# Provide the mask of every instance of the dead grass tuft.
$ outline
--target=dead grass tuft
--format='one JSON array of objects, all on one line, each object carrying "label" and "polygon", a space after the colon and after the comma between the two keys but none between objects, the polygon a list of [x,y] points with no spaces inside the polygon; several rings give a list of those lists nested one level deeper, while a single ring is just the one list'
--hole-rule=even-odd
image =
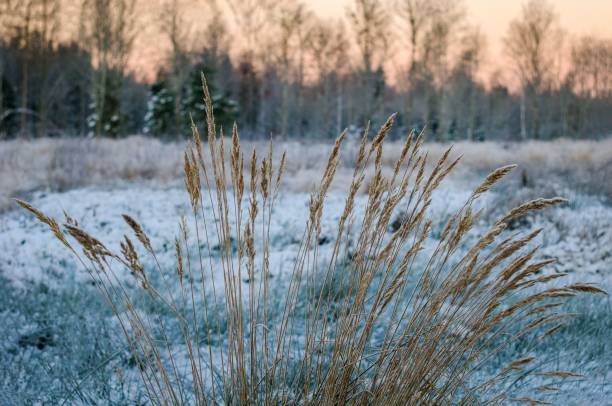
[{"label": "dead grass tuft", "polygon": [[[248,152],[250,174],[244,174],[244,154],[237,128],[233,129],[227,166],[225,140],[216,133],[211,101],[204,81],[208,134],[204,146],[194,125],[193,140],[184,156],[185,185],[191,202],[194,236],[188,236],[185,218],[179,223],[180,235],[174,239],[178,267],[171,274],[160,268],[153,246],[140,225],[128,215],[123,217],[155,263],[159,278],[154,280],[141,261],[129,236],[121,244],[121,255],[113,254],[99,241],[68,220],[62,230],[56,222],[23,201],[17,202],[49,227],[60,241],[73,251],[94,280],[115,313],[138,365],[143,385],[153,404],[394,404],[500,404],[508,399],[529,404],[544,404],[542,400],[514,395],[510,382],[537,373],[552,379],[572,377],[571,373],[541,370],[533,357],[520,357],[492,376],[477,375],[489,359],[510,348],[518,340],[545,330],[542,339],[556,333],[568,315],[559,311],[559,304],[579,293],[605,293],[594,285],[581,284],[549,287],[547,278],[533,276],[550,261],[532,262],[537,250],[529,247],[539,231],[526,235],[505,235],[506,224],[515,217],[563,203],[564,198],[538,199],[522,204],[497,221],[487,233],[472,243],[464,257],[457,258],[457,246],[469,243],[467,237],[481,214],[472,208],[475,201],[515,167],[509,164],[492,172],[448,221],[433,252],[423,253],[421,244],[430,235],[432,224],[428,211],[434,192],[458,164],[447,148],[429,169],[427,154],[422,152],[422,135],[407,138],[389,176],[384,173],[383,153],[386,137],[395,117],[391,116],[369,143],[367,132],[361,138],[345,201],[329,256],[320,254],[321,218],[327,195],[341,162],[340,153],[347,135],[343,132],[332,147],[322,176],[310,199],[310,211],[293,265],[276,296],[272,295],[270,272],[270,224],[282,175],[292,160],[284,154],[277,165],[271,143],[264,153]],[[165,325],[153,314],[145,317],[136,309],[133,293],[115,276],[120,269],[128,269],[139,279],[149,300],[173,315],[181,331],[181,343],[170,340]],[[355,212],[355,195],[363,187],[367,171],[371,171],[363,214]],[[405,214],[389,234],[392,214],[401,208]],[[188,356],[186,368],[177,363],[179,352]],[[211,249],[219,246],[219,260],[213,260]],[[227,316],[227,326],[220,326],[219,313]],[[246,175],[250,189],[243,200]],[[349,256],[348,247],[352,235],[356,235]],[[541,384],[535,394],[549,392]],[[327,293],[331,280],[336,294]],[[204,210],[205,201],[213,206],[210,212]],[[64,231],[76,241],[69,243]],[[84,258],[72,245],[83,250]]]}]

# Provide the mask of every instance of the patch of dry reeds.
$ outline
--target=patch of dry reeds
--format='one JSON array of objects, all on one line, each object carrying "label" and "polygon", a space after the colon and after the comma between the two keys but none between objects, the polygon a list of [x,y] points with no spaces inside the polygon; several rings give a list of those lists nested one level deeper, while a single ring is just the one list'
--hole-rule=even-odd
[{"label": "patch of dry reeds", "polygon": [[[603,293],[598,287],[584,284],[546,287],[557,276],[543,277],[537,273],[551,261],[533,261],[537,250],[529,248],[537,233],[506,236],[505,227],[514,217],[562,203],[563,199],[534,200],[517,207],[497,221],[488,232],[469,243],[467,237],[480,215],[473,207],[476,200],[515,168],[507,165],[491,173],[446,224],[432,252],[423,253],[424,242],[431,236],[432,220],[427,213],[435,191],[459,162],[450,158],[450,148],[431,167],[422,149],[423,135],[409,134],[389,177],[383,173],[384,140],[395,119],[392,115],[373,137],[364,132],[329,256],[320,254],[318,246],[326,197],[337,169],[345,132],[338,137],[327,159],[319,186],[311,193],[308,217],[293,265],[280,291],[273,292],[270,275],[270,227],[286,158],[274,163],[272,145],[264,156],[242,150],[237,128],[232,131],[231,146],[217,132],[210,97],[204,84],[208,129],[205,142],[194,124],[192,141],[184,156],[185,183],[192,207],[191,220],[195,234],[190,236],[187,218],[181,219],[179,235],[174,239],[177,267],[170,273],[160,266],[149,238],[137,221],[128,216],[123,217],[155,266],[145,267],[132,240],[126,236],[117,255],[67,217],[63,227],[24,201],[17,202],[50,227],[55,236],[76,255],[95,281],[120,321],[150,401],[156,404],[394,404],[500,404],[510,400],[534,404],[539,400],[515,396],[505,383],[534,372],[552,381],[533,392],[535,396],[556,389],[561,380],[575,376],[571,372],[538,370],[533,357],[518,357],[486,379],[477,374],[486,362],[522,338],[543,330],[542,340],[558,331],[569,316],[558,310],[560,302],[579,293]],[[175,318],[182,337],[180,346],[169,337],[162,316],[139,312],[132,293],[117,275],[119,267],[128,269],[140,283],[143,294]],[[367,198],[363,212],[355,211],[357,192],[367,186]],[[406,214],[389,233],[394,213],[401,209]],[[315,287],[332,283],[336,296]],[[212,247],[219,247],[219,260],[213,260]],[[364,185],[367,170],[374,172],[368,185]],[[218,314],[226,314],[227,326],[222,326]],[[178,361],[186,353],[187,368]],[[457,249],[463,244],[470,244],[464,252]]]}]

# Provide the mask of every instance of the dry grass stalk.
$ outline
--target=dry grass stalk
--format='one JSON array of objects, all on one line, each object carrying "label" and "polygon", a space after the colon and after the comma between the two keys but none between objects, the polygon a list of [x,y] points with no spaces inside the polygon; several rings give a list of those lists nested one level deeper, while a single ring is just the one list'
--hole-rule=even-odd
[{"label": "dry grass stalk", "polygon": [[[245,163],[237,128],[233,128],[228,158],[223,137],[217,137],[211,98],[204,80],[208,142],[204,146],[194,124],[192,144],[184,156],[185,185],[192,208],[195,241],[188,235],[186,218],[181,219],[179,236],[175,240],[176,272],[169,275],[159,266],[152,243],[138,223],[126,214],[124,219],[154,261],[163,284],[148,274],[128,236],[121,244],[121,255],[115,255],[68,217],[63,227],[24,201],[17,202],[52,230],[53,234],[78,256],[64,231],[75,239],[90,261],[82,260],[115,312],[141,369],[142,382],[151,402],[157,404],[426,404],[502,404],[513,396],[503,384],[526,372],[525,366],[535,364],[533,357],[519,357],[489,379],[475,381],[474,375],[482,365],[522,337],[539,334],[541,340],[558,332],[568,315],[558,311],[562,302],[578,293],[605,293],[596,286],[578,283],[562,287],[546,287],[546,283],[563,275],[533,276],[552,261],[533,262],[538,249],[526,250],[539,231],[526,235],[505,235],[506,226],[511,219],[564,202],[561,198],[532,200],[512,210],[457,258],[457,252],[481,215],[471,205],[514,168],[513,164],[493,171],[448,221],[431,253],[422,253],[433,226],[428,214],[434,192],[458,163],[447,149],[430,172],[426,171],[427,154],[422,152],[423,134],[409,135],[388,179],[382,173],[382,159],[385,140],[396,116],[391,116],[369,143],[369,124],[360,143],[353,174],[330,253],[321,255],[318,246],[325,200],[339,164],[340,150],[347,133],[340,134],[331,150],[318,188],[311,194],[308,218],[293,265],[276,298],[271,297],[270,260],[270,224],[287,157],[283,154],[276,168],[271,144],[261,160],[253,150],[247,162],[249,191],[245,197]],[[117,275],[118,267],[125,267],[140,279],[148,296],[177,319],[183,343],[169,340],[161,315],[141,316],[134,304],[131,292]],[[356,213],[356,196],[364,183],[366,170],[373,165],[373,174],[362,213]],[[182,369],[174,362],[178,344],[188,352],[188,367]],[[549,379],[576,377],[571,373],[558,371],[538,372]],[[400,209],[406,213],[393,233],[388,233],[394,214]],[[517,403],[540,404],[541,400],[516,396]],[[541,384],[535,392],[544,394],[557,388]],[[221,327],[220,316],[225,315],[226,327]],[[213,208],[205,211],[204,200]]]}]

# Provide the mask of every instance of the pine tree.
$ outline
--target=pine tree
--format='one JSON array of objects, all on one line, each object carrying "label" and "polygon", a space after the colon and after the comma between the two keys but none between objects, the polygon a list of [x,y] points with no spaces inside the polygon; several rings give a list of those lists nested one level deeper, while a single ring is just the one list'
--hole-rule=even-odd
[{"label": "pine tree", "polygon": [[[144,123],[143,134],[154,136],[174,134],[191,135],[191,117],[197,122],[205,121],[205,106],[202,94],[202,73],[206,77],[213,104],[216,123],[221,127],[228,129],[232,126],[238,115],[238,104],[225,93],[219,91],[215,83],[215,71],[204,61],[191,66],[188,78],[181,90],[177,101],[177,95],[170,85],[167,73],[160,72],[158,81],[151,86]],[[178,111],[175,110],[178,102]],[[208,59],[203,57],[202,60]]]},{"label": "pine tree", "polygon": [[171,90],[168,88],[165,80],[160,80],[151,86],[150,95],[147,105],[147,112],[145,116],[145,122],[143,132],[145,135],[158,136],[170,134],[174,132],[174,101],[175,97]]},{"label": "pine tree", "polygon": [[215,83],[215,71],[204,62],[200,62],[194,66],[190,75],[190,79],[187,83],[187,89],[185,89],[185,94],[183,106],[187,128],[191,125],[189,118],[190,113],[194,118],[194,121],[199,121],[195,118],[205,118],[205,108],[204,101],[202,97],[202,73],[206,78],[209,91],[211,95],[212,103],[215,115],[215,121],[217,125],[228,130],[232,127],[238,116],[238,105],[236,101],[230,98],[228,94],[219,91]]},{"label": "pine tree", "polygon": [[16,115],[14,114],[17,103],[15,92],[7,79],[4,75],[0,75],[0,139],[17,131],[17,124]]}]

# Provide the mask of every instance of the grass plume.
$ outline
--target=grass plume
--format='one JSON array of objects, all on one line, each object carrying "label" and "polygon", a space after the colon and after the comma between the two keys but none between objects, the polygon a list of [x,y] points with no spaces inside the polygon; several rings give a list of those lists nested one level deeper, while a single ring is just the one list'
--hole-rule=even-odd
[{"label": "grass plume", "polygon": [[[541,400],[514,395],[510,382],[534,373],[551,379],[551,385],[534,388],[533,397],[557,388],[559,378],[575,377],[571,372],[538,370],[534,357],[521,356],[486,378],[480,373],[486,362],[521,339],[542,331],[541,340],[555,334],[568,316],[557,305],[579,293],[605,293],[596,286],[578,283],[560,287],[546,285],[555,278],[535,275],[551,261],[533,261],[537,250],[530,245],[538,233],[505,235],[506,224],[518,216],[565,202],[562,198],[533,200],[517,207],[493,224],[489,231],[473,242],[467,238],[480,216],[473,203],[513,169],[512,164],[493,171],[447,222],[432,252],[423,252],[423,241],[431,235],[432,222],[428,212],[435,192],[458,163],[447,149],[430,171],[426,169],[427,154],[422,151],[422,134],[408,136],[390,177],[383,175],[382,161],[385,138],[395,119],[391,115],[371,141],[365,130],[329,256],[320,254],[321,220],[346,133],[340,134],[330,152],[319,185],[311,194],[308,216],[292,267],[274,296],[270,266],[270,226],[287,158],[274,163],[272,145],[262,157],[247,151],[247,168],[237,128],[233,127],[227,171],[225,142],[215,128],[212,101],[203,81],[208,131],[205,145],[193,125],[193,141],[184,156],[185,185],[191,205],[191,234],[185,218],[181,219],[179,235],[173,239],[177,265],[170,273],[160,266],[150,239],[137,221],[124,214],[125,221],[153,260],[155,270],[146,269],[132,241],[126,236],[117,255],[68,218],[62,226],[24,201],[17,202],[43,223],[76,256],[94,280],[117,317],[135,359],[151,404],[398,404],[502,404],[510,400],[537,405]],[[146,316],[137,310],[136,295],[117,274],[126,268],[140,283],[140,294],[152,303],[153,313]],[[356,211],[355,196],[364,184],[366,171],[373,167],[374,174],[367,188],[363,213]],[[174,340],[157,312],[170,313],[178,326],[180,340]],[[390,233],[393,215],[401,208],[405,215]],[[456,254],[461,244],[469,245],[464,256]]]}]

